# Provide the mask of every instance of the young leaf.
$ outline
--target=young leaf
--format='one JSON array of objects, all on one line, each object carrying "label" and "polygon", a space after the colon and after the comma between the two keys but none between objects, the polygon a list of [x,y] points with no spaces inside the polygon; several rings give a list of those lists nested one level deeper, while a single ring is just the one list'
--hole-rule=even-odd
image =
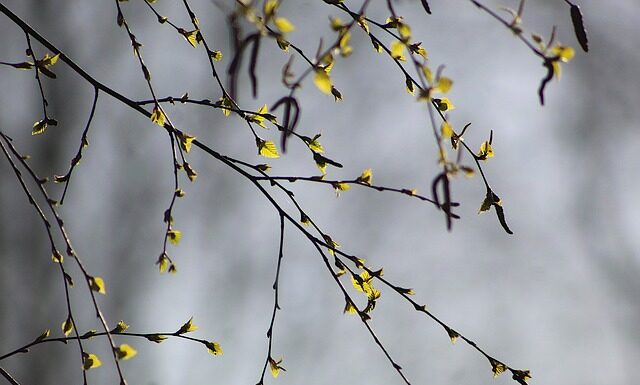
[{"label": "young leaf", "polygon": [[265,124],[265,118],[264,114],[268,113],[267,105],[265,103],[255,114],[249,117],[249,120],[256,123],[263,128],[268,128]]},{"label": "young leaf", "polygon": [[331,95],[332,83],[329,74],[323,70],[315,70],[314,83],[319,90],[328,95]]},{"label": "young leaf", "polygon": [[344,191],[348,191],[351,187],[348,183],[340,182],[336,182],[332,184],[336,192],[336,195],[339,195],[339,193]]},{"label": "young leaf", "polygon": [[48,122],[44,119],[34,123],[32,127],[32,135],[38,135],[43,133],[48,127]]},{"label": "young leaf", "polygon": [[358,310],[352,302],[348,299],[347,298],[346,303],[343,312],[343,313],[348,314],[357,314],[358,312]]},{"label": "young leaf", "polygon": [[84,371],[91,369],[96,368],[102,365],[102,364],[97,355],[93,354],[85,353],[83,353],[83,363],[82,367]]},{"label": "young leaf", "polygon": [[325,241],[325,242],[328,246],[328,250],[330,255],[335,256],[335,249],[339,248],[341,246],[336,242],[328,235],[324,234],[323,237]]},{"label": "young leaf", "polygon": [[434,87],[436,91],[443,93],[448,93],[452,87],[453,83],[453,82],[450,78],[443,76],[442,75],[439,79],[438,77],[435,87]]},{"label": "young leaf", "polygon": [[172,229],[172,230],[167,231],[167,237],[170,243],[177,246],[181,239],[182,235],[181,231]]},{"label": "young leaf", "polygon": [[220,344],[218,342],[212,341],[208,341],[204,343],[208,349],[208,352],[213,355],[223,355],[223,351]]},{"label": "young leaf", "polygon": [[192,316],[186,323],[181,326],[181,327],[175,334],[179,335],[194,331],[198,329],[198,327],[192,322],[193,318]]},{"label": "young leaf", "polygon": [[216,50],[210,52],[210,57],[216,62],[218,62],[222,60],[223,56],[222,52],[218,50]]},{"label": "young leaf", "polygon": [[61,328],[65,336],[69,336],[71,333],[74,327],[71,317],[68,317],[62,324]]},{"label": "young leaf", "polygon": [[373,169],[369,168],[364,170],[360,176],[356,179],[356,182],[363,183],[361,184],[371,185],[372,181],[372,170]]},{"label": "young leaf", "polygon": [[529,370],[512,370],[513,376],[512,374],[512,378],[522,385],[528,385],[526,381],[530,379],[531,375]]},{"label": "young leaf", "polygon": [[310,138],[305,136],[301,136],[301,138],[313,152],[320,153],[324,153],[325,151],[318,139],[320,138],[321,134],[318,134],[312,138]]},{"label": "young leaf", "polygon": [[92,290],[101,294],[106,294],[106,289],[104,281],[101,277],[89,277],[89,283]]},{"label": "young leaf", "polygon": [[504,372],[507,368],[505,364],[490,357],[489,360],[492,367],[492,371],[495,379],[497,377]]},{"label": "young leaf", "polygon": [[402,41],[396,40],[392,42],[390,50],[392,58],[393,58],[399,61],[406,61],[406,58],[403,53],[404,51],[405,45]]},{"label": "young leaf", "polygon": [[116,356],[118,360],[128,360],[132,358],[136,355],[137,355],[137,351],[134,348],[127,344],[122,344],[115,349]]},{"label": "young leaf", "polygon": [[160,343],[167,339],[168,337],[165,336],[160,334],[152,334],[150,335],[146,335],[145,338],[147,338],[149,341],[157,343]]},{"label": "young leaf", "polygon": [[178,133],[177,136],[181,147],[184,151],[188,153],[190,151],[192,143],[196,138],[195,136],[191,136],[187,134],[182,133]]},{"label": "young leaf", "polygon": [[260,138],[256,137],[256,144],[258,148],[258,154],[264,157],[269,158],[279,158],[279,154],[276,146],[273,141],[267,140],[266,141]]},{"label": "young leaf", "polygon": [[460,337],[459,333],[458,333],[454,330],[450,328],[447,327],[445,328],[447,332],[452,344],[455,344],[456,340]]},{"label": "young leaf", "polygon": [[448,139],[452,137],[454,132],[452,127],[450,123],[448,121],[444,121],[441,125],[441,133],[442,139]]},{"label": "young leaf", "polygon": [[52,255],[52,261],[55,263],[63,263],[64,261],[64,256],[57,250],[55,250]]},{"label": "young leaf", "polygon": [[35,342],[33,343],[42,341],[49,337],[51,333],[50,329],[47,329],[33,341]]},{"label": "young leaf", "polygon": [[229,116],[231,112],[231,108],[233,107],[231,100],[227,97],[222,97],[218,100],[217,105],[223,108],[221,108],[221,109],[225,117]]},{"label": "young leaf", "polygon": [[151,120],[155,123],[162,127],[164,127],[165,121],[166,121],[166,117],[164,113],[158,104],[156,104],[152,112],[151,116]]},{"label": "young leaf", "polygon": [[487,158],[494,157],[494,153],[491,145],[489,141],[486,141],[481,144],[479,152],[477,156],[479,160],[486,160]]},{"label": "young leaf", "polygon": [[192,31],[187,31],[179,28],[178,32],[183,35],[183,36],[191,46],[195,48],[197,45],[199,41],[198,36],[199,32],[197,29]]},{"label": "young leaf", "polygon": [[156,262],[156,263],[159,267],[160,274],[161,273],[166,272],[170,262],[168,257],[166,253],[162,253]]},{"label": "young leaf", "polygon": [[196,180],[198,174],[197,173],[190,165],[189,163],[185,162],[183,166],[184,169],[190,181],[193,182]]},{"label": "young leaf", "polygon": [[295,30],[295,26],[287,19],[283,17],[279,17],[275,18],[274,23],[276,27],[282,34],[286,34],[287,33],[292,32]]},{"label": "young leaf", "polygon": [[120,320],[117,324],[115,328],[110,332],[113,333],[121,333],[129,329],[129,325],[127,324],[122,320]]},{"label": "young leaf", "polygon": [[451,101],[448,98],[445,97],[441,98],[434,98],[433,100],[435,103],[438,110],[445,112],[445,111],[449,111],[455,109],[455,107]]},{"label": "young leaf", "polygon": [[272,375],[275,378],[277,378],[279,374],[280,370],[285,371],[287,370],[285,368],[281,366],[281,364],[283,360],[281,358],[277,361],[270,357],[269,358],[269,362]]}]

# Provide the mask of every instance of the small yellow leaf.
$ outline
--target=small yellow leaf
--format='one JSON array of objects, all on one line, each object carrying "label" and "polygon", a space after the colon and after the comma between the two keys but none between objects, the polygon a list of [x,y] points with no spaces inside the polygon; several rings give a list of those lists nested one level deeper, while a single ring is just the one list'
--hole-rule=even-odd
[{"label": "small yellow leaf", "polygon": [[197,29],[192,31],[187,31],[181,30],[179,31],[192,47],[196,47],[198,43],[198,35],[199,31]]},{"label": "small yellow leaf", "polygon": [[267,140],[266,141],[256,137],[256,144],[258,148],[258,154],[264,157],[271,158],[279,158],[279,153],[273,141]]},{"label": "small yellow leaf", "polygon": [[120,346],[115,349],[116,356],[118,360],[128,360],[132,358],[136,355],[137,355],[137,351],[134,348],[127,344],[121,344]]},{"label": "small yellow leaf", "polygon": [[369,34],[369,27],[365,17],[362,15],[358,17],[357,21],[361,28],[368,34]]},{"label": "small yellow leaf", "polygon": [[460,336],[456,331],[450,328],[446,328],[446,330],[450,339],[452,344],[456,344],[455,343]]},{"label": "small yellow leaf", "polygon": [[55,250],[52,255],[52,261],[55,263],[62,263],[64,262],[64,258],[62,254],[57,250]]},{"label": "small yellow leaf", "polygon": [[411,35],[410,26],[402,22],[398,22],[398,24],[397,29],[400,35],[405,41],[410,39]]},{"label": "small yellow leaf", "polygon": [[277,0],[269,0],[265,3],[264,8],[264,10],[265,18],[269,18],[272,17],[276,10],[279,5],[279,1]]},{"label": "small yellow leaf", "polygon": [[83,358],[83,364],[82,366],[84,371],[94,368],[96,368],[102,365],[102,364],[97,355],[84,353]]},{"label": "small yellow leaf", "polygon": [[422,71],[428,83],[431,84],[433,83],[433,74],[431,69],[426,64],[422,67]]},{"label": "small yellow leaf", "polygon": [[401,61],[406,61],[406,58],[403,53],[404,51],[405,45],[403,42],[396,40],[391,45],[390,52],[391,50],[391,56],[395,59]]},{"label": "small yellow leaf", "polygon": [[32,127],[32,135],[36,135],[41,134],[48,128],[48,124],[46,120],[47,119],[43,119],[34,123]]},{"label": "small yellow leaf", "polygon": [[263,128],[268,128],[265,124],[265,116],[262,115],[269,113],[268,112],[267,106],[265,103],[255,114],[249,117],[249,120],[256,123]]},{"label": "small yellow leaf", "polygon": [[435,87],[437,91],[444,93],[448,93],[453,85],[453,81],[450,78],[442,76],[438,79],[436,86]]},{"label": "small yellow leaf", "polygon": [[449,122],[448,121],[444,121],[441,125],[441,133],[442,139],[448,139],[452,137],[453,133],[453,129]]},{"label": "small yellow leaf", "polygon": [[288,52],[290,44],[289,42],[285,40],[280,37],[277,37],[276,40],[279,47],[282,51],[287,52]]},{"label": "small yellow leaf", "polygon": [[421,56],[425,59],[427,58],[427,51],[421,46],[421,42],[417,42],[419,43],[416,43],[409,45],[409,48],[411,52],[417,54]]},{"label": "small yellow leaf", "polygon": [[346,302],[343,312],[343,313],[350,314],[357,314],[357,309],[351,301],[347,299]]},{"label": "small yellow leaf", "polygon": [[69,336],[71,333],[74,327],[73,322],[69,316],[62,324],[61,328],[65,336]]},{"label": "small yellow leaf", "polygon": [[553,73],[555,77],[559,80],[561,79],[562,75],[562,69],[559,61],[553,61],[551,64],[553,69]]},{"label": "small yellow leaf", "polygon": [[322,70],[316,70],[315,72],[314,83],[319,90],[327,95],[331,95],[332,85],[331,79],[329,75],[326,71]]},{"label": "small yellow leaf", "polygon": [[277,378],[279,374],[280,370],[285,371],[287,370],[285,368],[281,366],[281,364],[283,360],[281,358],[277,361],[270,357],[269,358],[269,362],[272,375],[275,378]]},{"label": "small yellow leaf", "polygon": [[444,97],[442,98],[434,98],[433,100],[436,104],[438,110],[443,111],[447,111],[455,109],[455,107],[451,101],[448,98]]},{"label": "small yellow leaf", "polygon": [[157,343],[160,343],[167,339],[168,337],[165,336],[160,334],[152,334],[150,335],[146,335],[145,338],[147,338],[149,341]]},{"label": "small yellow leaf", "polygon": [[218,101],[218,105],[222,107],[222,111],[226,118],[230,115],[232,106],[231,100],[227,97],[221,97]]},{"label": "small yellow leaf", "polygon": [[181,231],[172,229],[172,230],[167,231],[167,237],[170,243],[174,245],[178,245],[182,236],[182,235]]},{"label": "small yellow leaf", "polygon": [[181,148],[186,152],[188,153],[190,151],[192,143],[196,138],[195,136],[191,136],[187,134],[179,134],[181,133],[177,134]]},{"label": "small yellow leaf", "polygon": [[317,135],[312,138],[311,138],[304,136],[302,138],[303,140],[312,151],[316,153],[324,153],[325,150],[321,144],[318,139],[319,139],[321,135],[317,133]]},{"label": "small yellow leaf", "polygon": [[491,144],[488,142],[490,141],[486,141],[481,144],[478,156],[481,160],[485,160],[490,157],[494,157],[494,153]]},{"label": "small yellow leaf", "polygon": [[405,84],[405,88],[406,92],[412,95],[414,94],[414,86],[413,82],[411,78],[407,76],[406,79]]},{"label": "small yellow leaf", "polygon": [[532,378],[529,370],[512,370],[513,376],[512,374],[512,378],[522,384],[522,383],[526,383],[526,381]]},{"label": "small yellow leaf", "polygon": [[495,379],[497,377],[504,372],[507,368],[505,364],[492,358],[489,358],[490,363],[492,367],[492,371]]},{"label": "small yellow leaf", "polygon": [[285,34],[291,32],[295,30],[295,26],[287,19],[283,17],[278,17],[274,19],[274,23],[276,27],[281,33]]},{"label": "small yellow leaf", "polygon": [[43,66],[47,67],[55,64],[57,61],[60,55],[61,54],[57,54],[51,57],[50,57],[48,53],[47,52],[44,57],[40,63]]},{"label": "small yellow leaf", "polygon": [[337,193],[341,191],[348,191],[351,187],[348,183],[342,182],[337,182],[333,184],[333,186],[335,189]]},{"label": "small yellow leaf", "polygon": [[101,277],[89,277],[89,280],[90,286],[92,290],[101,294],[106,294],[106,289],[104,281]]},{"label": "small yellow leaf", "polygon": [[165,121],[166,121],[166,117],[164,113],[158,104],[156,104],[152,112],[151,116],[151,120],[155,123],[162,127],[164,127]]},{"label": "small yellow leaf", "polygon": [[365,170],[364,170],[360,176],[356,179],[357,182],[368,185],[371,185],[372,181],[372,170],[373,169],[369,168]]},{"label": "small yellow leaf", "polygon": [[190,181],[193,182],[196,180],[198,174],[197,173],[190,165],[189,163],[185,162],[183,166],[184,169]]},{"label": "small yellow leaf", "polygon": [[330,17],[332,16],[329,17],[330,21],[330,25],[332,30],[337,31],[342,30],[340,29],[344,28],[344,24],[342,20],[338,17]]},{"label": "small yellow leaf", "polygon": [[169,259],[165,252],[163,253],[158,259],[156,263],[159,267],[160,274],[161,273],[166,272],[169,265]]},{"label": "small yellow leaf", "polygon": [[560,61],[564,62],[568,62],[575,56],[575,52],[573,48],[568,46],[564,46],[559,44],[551,48],[551,52],[558,57]]},{"label": "small yellow leaf", "polygon": [[46,329],[43,333],[36,338],[34,342],[38,342],[43,340],[49,337],[51,333],[50,329]]},{"label": "small yellow leaf", "polygon": [[223,56],[222,52],[218,50],[214,50],[216,51],[211,51],[210,54],[211,58],[216,62],[218,62],[222,60]]},{"label": "small yellow leaf", "polygon": [[352,47],[348,45],[351,36],[349,32],[345,30],[346,31],[342,32],[339,40],[339,47],[341,56],[346,57],[350,55],[352,53],[353,49]]},{"label": "small yellow leaf", "polygon": [[214,341],[209,341],[211,342],[204,342],[208,349],[208,352],[213,355],[223,355],[223,351],[220,344],[219,343]]},{"label": "small yellow leaf", "polygon": [[175,333],[178,334],[183,334],[197,330],[198,330],[198,327],[192,322],[193,318],[192,316],[186,323],[182,325],[180,329]]},{"label": "small yellow leaf", "polygon": [[325,242],[328,246],[328,251],[330,255],[335,256],[335,250],[340,247],[340,244],[339,244],[333,240],[330,236],[325,234],[323,237],[325,241]]},{"label": "small yellow leaf", "polygon": [[127,324],[122,320],[120,320],[117,324],[115,328],[110,332],[115,333],[121,333],[129,329],[129,325]]}]

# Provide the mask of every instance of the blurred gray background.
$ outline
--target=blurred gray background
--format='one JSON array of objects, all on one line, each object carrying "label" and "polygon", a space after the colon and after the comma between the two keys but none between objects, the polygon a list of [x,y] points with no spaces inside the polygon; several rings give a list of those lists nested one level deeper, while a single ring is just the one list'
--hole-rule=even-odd
[{"label": "blurred gray background", "polygon": [[[354,188],[337,198],[329,186],[297,183],[290,186],[314,220],[349,252],[366,258],[370,267],[384,267],[388,280],[415,289],[415,299],[491,354],[516,368],[532,369],[532,384],[630,384],[637,378],[634,365],[640,362],[640,205],[637,200],[640,105],[639,2],[582,0],[592,52],[579,52],[564,68],[562,80],[549,83],[546,107],[539,106],[536,91],[544,70],[538,59],[505,28],[466,1],[430,0],[433,16],[426,15],[416,0],[394,2],[428,52],[432,68],[443,63],[455,83],[450,96],[458,108],[450,114],[456,128],[472,121],[466,140],[475,149],[493,128],[495,156],[484,169],[503,204],[514,236],[505,235],[493,213],[476,215],[485,193],[480,178],[456,178],[452,191],[462,217],[448,233],[441,213],[431,206],[401,195]],[[167,133],[102,93],[83,160],[74,175],[62,213],[75,248],[91,272],[106,279],[108,296],[98,298],[110,323],[125,320],[134,332],[174,331],[191,316],[200,328],[193,336],[220,341],[226,354],[213,358],[202,346],[173,338],[158,345],[139,339],[116,338],[136,347],[139,356],[122,364],[129,384],[256,384],[265,358],[278,239],[278,214],[249,182],[219,162],[194,149],[188,158],[200,175],[195,183],[181,181],[187,193],[174,210],[175,228],[184,232],[180,246],[169,249],[180,270],[176,276],[160,275],[154,263],[161,251],[164,227],[162,216],[174,191]],[[428,191],[437,169],[436,152],[425,107],[404,91],[404,78],[389,58],[375,53],[363,32],[353,30],[353,56],[338,60],[331,74],[345,101],[336,104],[307,81],[299,94],[303,110],[299,131],[309,137],[320,132],[328,156],[345,164],[344,169],[329,168],[329,178],[352,178],[371,166],[376,184]],[[356,317],[341,314],[345,302],[313,247],[291,226],[287,226],[273,354],[283,358],[287,372],[266,383],[305,384],[403,383]],[[62,284],[57,267],[51,263],[46,234],[4,159],[0,166],[0,355],[22,345],[49,327],[57,337],[66,314]],[[117,27],[114,2],[1,0],[99,80],[135,100],[150,98],[125,32]],[[32,122],[41,118],[41,103],[33,73],[0,66],[0,129],[14,140],[41,176],[63,174],[76,150],[91,104],[93,89],[60,62],[54,67],[59,79],[43,82],[52,114],[61,123],[39,136],[30,136]],[[463,342],[452,346],[443,330],[384,287],[371,325],[414,384],[513,384],[508,374],[493,380],[488,362]],[[141,0],[121,4],[140,43],[158,95],[217,99],[220,95],[201,50],[192,49],[173,29],[159,24]],[[220,111],[179,105],[166,107],[174,123],[220,152],[259,164],[251,134],[239,118],[224,118]],[[82,383],[77,345],[49,344],[0,363],[23,384]],[[279,10],[298,27],[289,38],[312,55],[321,36],[329,39],[328,15],[346,17],[336,9],[318,1],[286,1]],[[284,94],[279,70],[290,56],[265,41],[260,58],[260,95],[253,101],[242,69],[240,104],[254,110]],[[561,0],[527,1],[523,27],[545,35],[557,24],[559,41],[577,47],[566,4]],[[234,2],[191,1],[208,42],[226,55],[217,68],[226,68],[231,59],[225,14]],[[308,151],[292,141],[285,157],[271,161],[273,175],[318,175]],[[26,44],[21,30],[0,14],[0,61],[23,61]],[[102,357],[104,366],[88,373],[92,385],[118,381],[104,340],[94,339],[85,346]],[[98,327],[85,288],[79,284],[71,293],[81,331]],[[190,26],[181,2],[157,1],[156,8],[180,26]],[[379,21],[387,17],[383,1],[373,0],[369,15]],[[484,1],[488,5],[517,7],[516,1]],[[277,131],[259,131],[262,138],[279,139]],[[80,283],[80,274],[69,260],[66,265]],[[61,195],[60,186],[49,186],[54,196]],[[305,67],[296,57],[296,74]],[[47,51],[34,42],[39,57]]]}]

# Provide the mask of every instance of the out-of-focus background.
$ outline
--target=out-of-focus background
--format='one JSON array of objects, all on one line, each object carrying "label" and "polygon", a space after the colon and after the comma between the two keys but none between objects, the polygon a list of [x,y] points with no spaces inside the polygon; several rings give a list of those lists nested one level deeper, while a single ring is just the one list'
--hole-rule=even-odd
[{"label": "out-of-focus background", "polygon": [[[558,0],[530,1],[525,5],[524,28],[547,36],[555,24],[560,42],[576,47],[576,58],[564,66],[562,79],[548,85],[546,107],[539,106],[536,90],[544,71],[539,60],[505,28],[467,1],[430,1],[434,15],[426,15],[417,0],[393,3],[428,51],[432,68],[442,64],[455,83],[450,96],[458,108],[449,115],[456,128],[472,122],[465,140],[475,149],[493,129],[495,157],[485,164],[486,175],[502,201],[514,236],[505,235],[493,213],[476,215],[485,193],[480,178],[454,180],[452,191],[462,217],[448,233],[442,214],[432,206],[401,195],[354,188],[337,198],[329,186],[299,183],[290,186],[314,220],[348,252],[365,257],[370,267],[384,267],[388,280],[416,289],[415,299],[498,359],[514,367],[533,370],[531,383],[629,384],[636,378],[634,365],[640,362],[640,206],[638,202],[640,94],[639,2],[580,0],[591,43],[589,55],[578,50],[565,2]],[[134,345],[140,354],[122,365],[130,384],[252,384],[257,383],[267,350],[266,332],[271,314],[278,239],[278,214],[249,182],[219,162],[194,149],[188,157],[199,174],[196,183],[182,182],[187,193],[174,210],[175,227],[184,233],[180,246],[169,248],[180,270],[176,276],[160,275],[154,263],[161,251],[164,227],[162,216],[174,191],[167,133],[102,93],[81,165],[77,168],[61,212],[75,248],[92,273],[105,278],[108,295],[98,299],[112,325],[123,318],[134,332],[173,331],[192,316],[199,329],[193,336],[220,341],[226,354],[213,358],[201,346],[172,338],[159,345],[142,340],[116,339]],[[311,137],[320,131],[328,156],[345,164],[344,169],[329,168],[329,178],[353,178],[370,166],[376,184],[428,191],[437,169],[436,152],[426,109],[404,90],[404,78],[389,58],[374,52],[365,34],[354,29],[352,57],[338,60],[331,74],[345,101],[336,104],[307,81],[298,96],[303,103],[300,132]],[[283,357],[287,372],[268,384],[402,383],[356,317],[342,314],[344,300],[313,247],[291,226],[287,226],[273,349],[274,358]],[[59,271],[51,262],[46,233],[4,159],[0,164],[0,355],[22,345],[49,327],[56,337],[67,314]],[[125,32],[117,26],[115,4],[108,2],[2,0],[9,7],[96,78],[135,100],[150,98]],[[11,136],[41,176],[63,174],[75,152],[91,106],[93,89],[59,61],[54,69],[59,79],[43,81],[52,114],[61,123],[39,136],[30,136],[32,122],[41,118],[41,102],[33,73],[0,66],[0,130]],[[384,287],[371,324],[413,384],[512,384],[507,374],[493,381],[488,361],[462,342],[452,346],[442,329]],[[142,0],[120,3],[142,47],[158,95],[216,99],[220,96],[201,49],[194,50],[168,25],[160,25]],[[254,139],[240,118],[224,118],[219,110],[167,105],[172,122],[220,152],[254,163],[265,162],[255,154]],[[77,345],[49,344],[0,362],[22,384],[81,383],[80,360]],[[328,15],[348,17],[318,0],[284,2],[279,11],[297,27],[289,39],[313,55],[320,37],[330,38]],[[253,101],[243,68],[239,103],[253,111],[283,95],[279,70],[291,55],[266,42],[259,59],[260,97]],[[191,1],[207,40],[225,54],[220,69],[231,61],[226,13],[233,8],[233,1]],[[271,161],[273,175],[318,175],[308,151],[292,141],[285,157]],[[0,14],[0,61],[23,62],[26,44],[22,30]],[[88,373],[91,383],[113,383],[117,379],[105,340],[94,339],[85,346],[102,357],[104,366]],[[79,284],[71,292],[81,332],[98,328],[85,288]],[[157,1],[156,8],[179,26],[190,26],[180,2]],[[382,21],[388,16],[383,1],[371,1],[370,17]],[[516,1],[484,1],[489,7],[517,7]],[[67,267],[80,283],[79,273],[69,260]],[[293,69],[299,74],[304,65],[298,56]],[[277,141],[277,131],[259,133]],[[53,196],[60,196],[60,187],[50,186]],[[34,42],[39,57],[47,51]]]}]

